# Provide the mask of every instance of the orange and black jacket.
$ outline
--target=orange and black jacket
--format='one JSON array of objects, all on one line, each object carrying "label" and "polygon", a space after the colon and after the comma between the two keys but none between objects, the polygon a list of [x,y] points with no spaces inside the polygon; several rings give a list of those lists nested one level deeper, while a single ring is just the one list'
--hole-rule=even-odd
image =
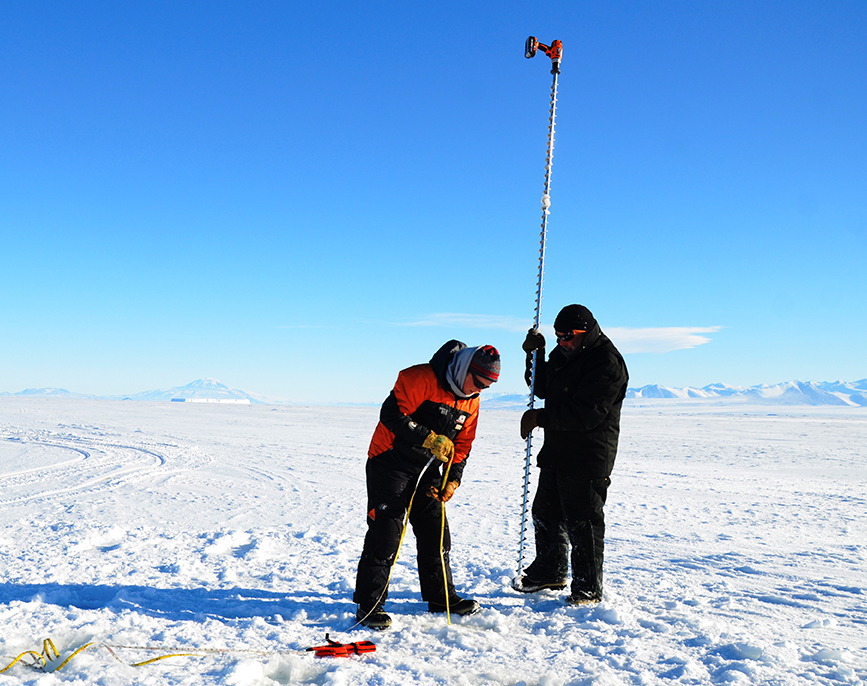
[{"label": "orange and black jacket", "polygon": [[467,345],[452,339],[437,351],[429,363],[416,365],[400,372],[394,387],[382,406],[379,422],[372,438],[369,450],[369,458],[393,449],[411,464],[421,468],[431,459],[432,453],[421,445],[432,431],[451,439],[455,446],[455,458],[449,473],[449,481],[461,481],[465,461],[469,454],[476,432],[480,397],[476,394],[468,398],[460,398],[450,389],[446,377],[446,371],[454,354]]}]

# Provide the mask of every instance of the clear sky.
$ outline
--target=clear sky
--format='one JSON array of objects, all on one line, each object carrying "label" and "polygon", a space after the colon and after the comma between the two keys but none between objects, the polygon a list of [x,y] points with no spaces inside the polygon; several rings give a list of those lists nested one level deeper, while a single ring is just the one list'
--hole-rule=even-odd
[{"label": "clear sky", "polygon": [[0,392],[47,386],[100,395],[134,393],[212,377],[235,388],[300,402],[368,402],[385,398],[400,368],[424,361],[449,337],[500,348],[504,367],[498,392],[524,392],[520,343],[533,318],[551,74],[548,57],[523,58],[524,39],[563,40],[543,303],[546,335],[560,306],[586,304],[625,354],[633,388],[653,382],[675,387],[867,378],[867,2],[858,1],[610,2],[79,2],[7,0],[0,23]]}]

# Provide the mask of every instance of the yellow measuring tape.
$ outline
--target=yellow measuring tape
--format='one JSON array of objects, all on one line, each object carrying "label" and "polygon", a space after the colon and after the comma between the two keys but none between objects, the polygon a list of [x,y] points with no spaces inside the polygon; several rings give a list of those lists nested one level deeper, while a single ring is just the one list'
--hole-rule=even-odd
[{"label": "yellow measuring tape", "polygon": [[[281,655],[307,654],[307,651],[298,650],[282,651],[268,651],[260,650],[211,648],[197,649],[193,652],[181,652],[182,648],[163,646],[148,646],[120,645],[92,642],[86,643],[74,651],[60,664],[54,668],[50,663],[60,659],[60,654],[52,640],[48,638],[43,641],[43,649],[41,653],[33,650],[24,651],[0,670],[0,675],[19,663],[30,668],[45,672],[55,672],[61,670],[74,658],[89,648],[104,648],[119,662],[130,667],[139,667],[151,664],[165,659],[177,657],[204,657],[209,654],[242,654],[266,656]],[[120,658],[116,652],[117,649],[124,649],[168,653],[144,661],[129,663]]]},{"label": "yellow measuring tape", "polygon": [[[60,658],[60,654],[52,640],[48,638],[43,641],[43,649],[41,653],[31,650],[25,651],[13,659],[7,666],[0,670],[0,674],[5,672],[19,662],[31,668],[47,671],[50,662],[54,661]],[[54,672],[58,671],[64,667],[76,656],[95,644],[91,642],[80,647],[71,654],[58,666],[50,671]],[[29,657],[32,658],[34,662],[28,662],[24,660]]]}]

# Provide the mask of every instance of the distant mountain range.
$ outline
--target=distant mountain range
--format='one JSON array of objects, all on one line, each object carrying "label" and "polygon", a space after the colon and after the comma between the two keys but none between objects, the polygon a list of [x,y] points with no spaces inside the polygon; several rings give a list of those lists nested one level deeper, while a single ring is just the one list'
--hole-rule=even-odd
[{"label": "distant mountain range", "polygon": [[131,395],[117,396],[100,396],[80,394],[57,388],[49,388],[29,389],[16,393],[0,393],[0,396],[19,396],[88,399],[146,401],[201,400],[246,400],[253,404],[292,404],[287,401],[280,399],[276,399],[231,388],[214,379],[207,378],[194,381],[184,386],[165,389],[147,391]]},{"label": "distant mountain range", "polygon": [[[810,382],[792,381],[778,384],[747,387],[735,387],[720,383],[697,388],[675,388],[654,384],[627,390],[627,404],[637,405],[646,402],[682,401],[692,404],[720,404],[867,407],[867,378],[853,382]],[[148,391],[126,396],[99,396],[80,394],[57,388],[28,389],[15,393],[0,393],[0,396],[37,397],[144,401],[199,400],[246,400],[253,404],[294,404],[286,400],[276,399],[231,388],[214,379],[198,379],[181,387]],[[527,406],[527,394],[486,394],[482,397],[484,406],[492,408],[519,409]]]},{"label": "distant mountain range", "polygon": [[[748,387],[735,387],[720,383],[710,385],[700,388],[675,388],[655,384],[626,390],[627,405],[639,405],[645,402],[679,401],[697,405],[723,405],[738,404],[789,406],[832,406],[867,407],[867,378],[854,382],[811,382],[793,381],[772,385],[763,385]],[[492,394],[482,399],[486,407],[510,408],[527,407],[527,394]]]},{"label": "distant mountain range", "polygon": [[734,387],[723,384],[714,384],[699,388],[671,388],[655,384],[644,386],[638,389],[627,389],[627,399],[639,401],[646,399],[668,399],[722,401],[737,403],[771,405],[854,406],[867,407],[867,379],[853,382],[811,382],[793,381],[772,385],[761,385],[749,387]]}]

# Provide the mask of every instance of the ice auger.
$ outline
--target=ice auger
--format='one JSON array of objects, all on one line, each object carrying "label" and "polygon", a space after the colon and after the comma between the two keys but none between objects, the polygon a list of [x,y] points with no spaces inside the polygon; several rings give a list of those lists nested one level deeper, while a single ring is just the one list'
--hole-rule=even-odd
[{"label": "ice auger", "polygon": [[[562,44],[560,40],[553,41],[550,46],[540,43],[533,35],[525,41],[525,58],[533,58],[539,48],[551,58],[553,64],[551,72],[553,76],[548,124],[547,150],[544,185],[542,200],[542,212],[536,292],[534,328],[539,330],[541,319],[541,305],[548,218],[550,207],[551,172],[553,156],[558,80],[562,55]],[[520,584],[524,567],[524,549],[528,517],[529,477],[532,449],[532,431],[526,440],[521,525],[516,583]],[[530,376],[530,389],[527,408],[534,409],[534,394],[537,365],[537,350],[532,353]]]}]

